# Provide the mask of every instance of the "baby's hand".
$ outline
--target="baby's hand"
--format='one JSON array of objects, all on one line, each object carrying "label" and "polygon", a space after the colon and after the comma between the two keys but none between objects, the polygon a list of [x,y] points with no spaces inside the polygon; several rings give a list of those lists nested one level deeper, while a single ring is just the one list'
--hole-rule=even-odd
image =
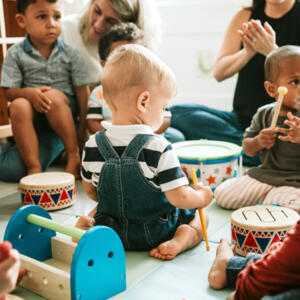
[{"label": "baby's hand", "polygon": [[[83,230],[87,230],[94,226],[95,224],[95,219],[93,217],[85,216],[81,216],[78,220],[75,225],[75,227]],[[73,238],[72,241],[76,243],[78,243],[78,239]]]},{"label": "baby's hand", "polygon": [[276,135],[277,137],[276,130],[277,129],[267,128],[261,130],[258,136],[258,141],[259,145],[263,148],[269,149],[273,147],[275,143]]},{"label": "baby's hand", "polygon": [[204,196],[205,201],[205,205],[203,205],[203,207],[206,206],[212,201],[213,197],[213,193],[210,187],[208,186],[204,186],[202,182],[198,182],[198,183],[195,189],[202,192]]},{"label": "baby's hand", "polygon": [[282,133],[286,135],[284,136],[280,135],[278,138],[283,141],[289,141],[295,143],[300,143],[300,119],[297,117],[293,116],[293,114],[289,112],[288,112],[287,116],[288,118],[289,119],[284,122],[288,127],[289,125],[289,128],[276,128],[276,131]]},{"label": "baby's hand", "polygon": [[43,87],[30,88],[26,88],[26,94],[28,99],[36,111],[40,112],[41,113],[47,113],[51,108],[51,100],[47,97],[48,96],[44,93],[50,90],[52,88],[45,86],[41,86]]}]

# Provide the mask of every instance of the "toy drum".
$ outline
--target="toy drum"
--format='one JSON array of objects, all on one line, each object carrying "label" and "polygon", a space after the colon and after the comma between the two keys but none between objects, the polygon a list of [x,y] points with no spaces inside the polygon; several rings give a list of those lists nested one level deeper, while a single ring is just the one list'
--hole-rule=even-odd
[{"label": "toy drum", "polygon": [[191,169],[196,169],[197,178],[202,181],[204,185],[209,185],[213,190],[222,182],[229,178],[235,177],[242,173],[242,148],[235,144],[227,142],[204,140],[196,140],[192,141],[188,141],[175,143],[173,146],[177,154],[182,168],[190,180]]},{"label": "toy drum", "polygon": [[299,217],[298,213],[288,208],[270,205],[270,206],[259,205],[255,206],[252,206],[241,208],[233,212],[231,216],[231,228],[232,242],[235,246],[235,250],[237,254],[244,256],[251,252],[261,254],[265,253],[272,244],[283,239],[286,235],[288,230],[294,227]]},{"label": "toy drum", "polygon": [[65,208],[71,205],[75,202],[75,179],[73,175],[69,173],[63,172],[45,172],[30,175],[23,177],[20,181],[19,188],[21,192],[22,201],[23,205],[34,204],[42,207],[47,210],[56,210],[60,209]]}]

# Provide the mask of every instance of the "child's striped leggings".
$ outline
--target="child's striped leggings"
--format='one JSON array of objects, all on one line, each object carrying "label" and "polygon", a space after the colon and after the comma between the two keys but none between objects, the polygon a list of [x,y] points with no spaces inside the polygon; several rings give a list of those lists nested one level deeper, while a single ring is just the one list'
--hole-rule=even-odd
[{"label": "child's striped leggings", "polygon": [[247,175],[245,175],[240,177],[227,180],[219,186],[217,188],[214,193],[216,201],[221,207],[228,209],[234,209],[259,204],[264,204],[268,205],[275,204],[290,208],[300,213],[300,188],[289,186],[283,186],[277,187],[266,184],[254,179]]}]

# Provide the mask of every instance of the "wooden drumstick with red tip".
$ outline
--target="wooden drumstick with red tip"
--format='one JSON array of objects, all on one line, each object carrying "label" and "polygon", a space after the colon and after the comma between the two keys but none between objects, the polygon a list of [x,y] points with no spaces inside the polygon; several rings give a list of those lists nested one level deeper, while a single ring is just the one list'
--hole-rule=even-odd
[{"label": "wooden drumstick with red tip", "polygon": [[[203,210],[203,208],[199,208],[199,214],[202,228],[204,237],[205,238],[206,246],[206,250],[209,251],[210,249],[210,247],[208,243],[208,240],[206,228],[204,217]],[[197,186],[197,178],[195,169],[192,169],[191,171],[192,177],[194,188],[198,187]]]},{"label": "wooden drumstick with red tip", "polygon": [[278,97],[276,106],[272,121],[270,128],[274,129],[276,126],[280,110],[283,100],[285,94],[287,94],[288,90],[286,87],[282,86],[280,86],[277,91],[278,91],[279,96]]}]

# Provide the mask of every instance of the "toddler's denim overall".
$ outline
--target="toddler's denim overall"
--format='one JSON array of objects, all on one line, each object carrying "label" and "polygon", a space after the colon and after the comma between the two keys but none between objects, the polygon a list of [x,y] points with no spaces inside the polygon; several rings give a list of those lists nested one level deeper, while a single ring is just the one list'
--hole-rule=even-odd
[{"label": "toddler's denim overall", "polygon": [[125,249],[132,250],[148,250],[158,246],[162,242],[166,241],[172,238],[179,225],[189,223],[193,218],[196,210],[182,210],[175,207],[170,204],[161,190],[150,183],[145,177],[139,165],[138,158],[145,144],[149,142],[155,135],[139,134],[129,144],[120,157],[113,148],[105,134],[104,129],[96,134],[96,140],[98,148],[105,161],[101,171],[97,189],[98,197],[99,201],[95,218],[97,224],[105,225],[111,227],[117,232],[121,239]]}]

